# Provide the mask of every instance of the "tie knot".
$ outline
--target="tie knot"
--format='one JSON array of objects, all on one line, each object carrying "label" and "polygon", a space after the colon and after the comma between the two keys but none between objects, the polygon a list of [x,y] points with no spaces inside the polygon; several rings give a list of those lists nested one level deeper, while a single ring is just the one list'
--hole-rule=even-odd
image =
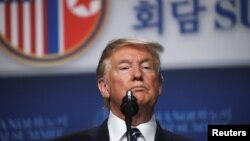
[{"label": "tie knot", "polygon": [[132,141],[137,141],[137,138],[142,135],[140,131],[138,131],[140,130],[136,128],[132,128]]}]

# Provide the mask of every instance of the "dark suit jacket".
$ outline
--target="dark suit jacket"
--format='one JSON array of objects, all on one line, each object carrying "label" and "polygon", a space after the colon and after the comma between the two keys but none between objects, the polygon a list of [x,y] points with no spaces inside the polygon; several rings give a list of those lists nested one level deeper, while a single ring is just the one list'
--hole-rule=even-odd
[{"label": "dark suit jacket", "polygon": [[[107,120],[105,120],[100,126],[92,128],[82,131],[68,135],[60,137],[56,139],[52,140],[53,141],[109,141],[109,136],[107,124]],[[155,138],[155,141],[191,141],[191,140],[184,137],[171,132],[161,128],[160,124],[157,121],[157,126]]]}]

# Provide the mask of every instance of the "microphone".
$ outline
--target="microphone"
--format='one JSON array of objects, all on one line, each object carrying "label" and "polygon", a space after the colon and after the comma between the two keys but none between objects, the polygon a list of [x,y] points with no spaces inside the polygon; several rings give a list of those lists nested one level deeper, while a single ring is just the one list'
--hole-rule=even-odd
[{"label": "microphone", "polygon": [[122,105],[121,103],[120,109],[123,114],[124,115],[128,117],[132,117],[136,115],[137,114],[139,109],[138,106],[136,97],[134,96],[133,95],[131,90],[128,90],[126,94],[122,100]]},{"label": "microphone", "polygon": [[128,90],[126,93],[126,94],[122,100],[122,105],[121,103],[120,109],[122,113],[125,117],[125,121],[127,128],[127,137],[128,141],[131,141],[132,134],[131,129],[132,117],[136,115],[138,112],[139,108],[138,106],[136,97],[134,96],[133,95],[131,90]]}]

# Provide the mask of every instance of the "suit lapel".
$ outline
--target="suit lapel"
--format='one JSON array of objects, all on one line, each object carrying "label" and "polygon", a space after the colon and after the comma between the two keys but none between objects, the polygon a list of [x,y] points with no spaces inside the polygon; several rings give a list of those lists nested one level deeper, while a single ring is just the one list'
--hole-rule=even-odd
[{"label": "suit lapel", "polygon": [[164,134],[163,130],[157,120],[157,127],[155,137],[155,141],[160,141],[165,140]]},{"label": "suit lapel", "polygon": [[109,141],[109,134],[107,126],[107,118],[97,129],[89,134],[89,137],[91,141]]},{"label": "suit lapel", "polygon": [[[107,118],[100,126],[89,132],[88,133],[88,141],[109,141],[109,134],[107,124]],[[155,137],[155,141],[191,141],[187,139],[175,134],[163,129],[160,125],[158,121],[156,121],[157,123],[157,127]]]},{"label": "suit lapel", "polygon": [[192,140],[187,138],[183,136],[181,136],[167,130],[165,130],[162,128],[161,127],[158,121],[157,122],[157,126],[155,138],[155,141],[192,141]]}]

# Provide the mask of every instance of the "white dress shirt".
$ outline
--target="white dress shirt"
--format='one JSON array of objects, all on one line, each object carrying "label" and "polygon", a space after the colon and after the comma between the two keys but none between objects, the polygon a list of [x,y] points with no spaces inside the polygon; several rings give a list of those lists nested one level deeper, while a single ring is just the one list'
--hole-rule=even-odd
[{"label": "white dress shirt", "polygon": [[[110,111],[109,117],[108,118],[108,122],[107,124],[109,132],[110,141],[127,141],[126,132],[126,126],[125,121],[116,116]],[[142,136],[138,137],[137,141],[154,141],[156,130],[156,122],[155,115],[153,115],[149,121],[145,123],[139,125],[135,127],[138,128],[142,134]]]}]

